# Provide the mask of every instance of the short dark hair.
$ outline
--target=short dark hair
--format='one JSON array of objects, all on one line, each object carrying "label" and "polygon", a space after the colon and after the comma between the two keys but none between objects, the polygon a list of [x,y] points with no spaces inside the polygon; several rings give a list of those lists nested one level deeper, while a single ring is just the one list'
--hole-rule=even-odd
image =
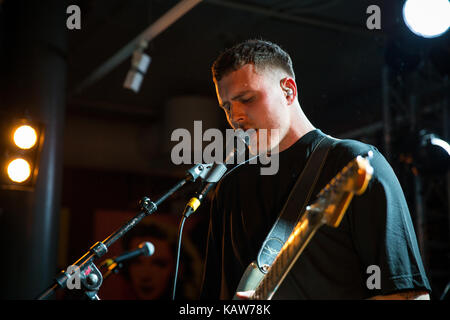
[{"label": "short dark hair", "polygon": [[286,52],[278,45],[268,41],[255,39],[251,39],[238,44],[222,52],[212,65],[212,70],[213,80],[216,82],[221,80],[224,76],[233,71],[235,71],[247,64],[254,64],[256,68],[263,69],[266,67],[278,67],[286,72],[295,79],[295,74],[293,68],[292,61],[288,53]]}]

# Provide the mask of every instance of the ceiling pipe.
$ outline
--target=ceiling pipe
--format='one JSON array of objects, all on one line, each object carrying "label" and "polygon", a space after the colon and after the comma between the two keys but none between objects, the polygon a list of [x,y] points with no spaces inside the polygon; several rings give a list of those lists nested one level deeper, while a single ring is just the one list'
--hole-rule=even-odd
[{"label": "ceiling pipe", "polygon": [[110,58],[97,68],[70,93],[68,97],[78,94],[99,80],[121,63],[126,59],[130,57],[137,48],[144,43],[145,45],[157,36],[203,0],[182,0],[141,33],[139,35],[126,45]]},{"label": "ceiling pipe", "polygon": [[259,14],[295,23],[306,25],[310,25],[316,27],[340,31],[360,35],[373,37],[375,35],[380,36],[384,35],[380,30],[370,30],[360,26],[347,24],[340,22],[333,22],[328,20],[288,14],[280,12],[275,10],[254,5],[222,0],[204,0],[205,3],[226,7]]}]

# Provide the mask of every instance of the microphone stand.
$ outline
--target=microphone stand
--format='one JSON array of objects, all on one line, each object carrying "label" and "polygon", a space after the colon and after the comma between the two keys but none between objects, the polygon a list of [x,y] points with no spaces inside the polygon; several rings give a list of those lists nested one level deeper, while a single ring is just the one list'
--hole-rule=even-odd
[{"label": "microphone stand", "polygon": [[114,262],[113,264],[108,267],[107,266],[107,270],[103,276],[103,279],[107,279],[110,275],[115,274],[116,274],[120,271],[119,270],[123,268],[123,264],[122,262],[118,263]]},{"label": "microphone stand", "polygon": [[[178,231],[178,240],[176,256],[175,274],[174,277],[172,291],[172,300],[175,300],[176,294],[181,248],[182,240],[182,234],[185,222],[190,215],[195,212],[209,193],[222,178],[228,169],[227,166],[236,157],[242,155],[245,150],[244,146],[248,145],[247,139],[248,137],[240,130],[235,138],[243,143],[243,146],[235,145],[235,140],[232,141],[232,150],[227,154],[223,163],[213,163],[206,165],[206,170],[203,170],[200,175],[205,184],[199,192],[189,200],[183,212]],[[228,148],[231,144],[227,144],[226,150],[230,150]]]},{"label": "microphone stand", "polygon": [[[200,192],[197,193],[196,196],[192,197],[186,206],[182,214],[182,218],[179,225],[178,234],[178,238],[176,258],[175,274],[174,277],[172,291],[172,300],[175,300],[177,284],[181,249],[182,235],[184,224],[187,219],[192,213],[196,211],[208,194],[215,186],[225,173],[227,170],[227,166],[221,162],[217,164],[208,164],[207,167],[202,176],[201,176],[205,183]],[[208,174],[207,176],[208,171],[212,171]],[[233,152],[231,156],[235,153]]]},{"label": "microphone stand", "polygon": [[104,240],[96,243],[80,258],[74,264],[69,266],[66,270],[62,270],[55,278],[55,282],[41,292],[36,299],[41,300],[46,299],[60,288],[63,289],[68,287],[68,281],[79,281],[81,287],[76,289],[81,289],[88,298],[92,300],[100,300],[97,294],[103,281],[102,273],[98,269],[94,263],[95,260],[103,256],[111,245],[123,236],[127,232],[134,227],[145,217],[155,212],[159,205],[188,182],[194,182],[200,176],[205,176],[208,170],[207,165],[202,164],[198,164],[187,170],[184,179],[179,182],[155,202],[151,201],[149,197],[143,197],[139,202],[140,212],[121,227],[110,235]]}]

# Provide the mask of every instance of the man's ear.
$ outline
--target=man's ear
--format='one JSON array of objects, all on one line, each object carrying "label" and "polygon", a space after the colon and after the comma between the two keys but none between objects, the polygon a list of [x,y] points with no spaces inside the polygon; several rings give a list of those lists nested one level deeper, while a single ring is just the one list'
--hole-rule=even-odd
[{"label": "man's ear", "polygon": [[280,80],[280,85],[290,105],[295,99],[297,95],[297,88],[294,79],[290,77],[287,77]]}]

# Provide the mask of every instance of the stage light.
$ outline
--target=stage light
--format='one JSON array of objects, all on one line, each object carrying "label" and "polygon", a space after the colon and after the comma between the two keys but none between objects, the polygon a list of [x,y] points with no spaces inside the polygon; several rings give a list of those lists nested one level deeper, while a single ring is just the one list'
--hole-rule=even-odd
[{"label": "stage light", "polygon": [[144,52],[147,46],[147,42],[142,41],[134,52],[132,56],[131,67],[127,74],[126,78],[123,85],[125,88],[130,89],[136,93],[139,92],[142,83],[146,72],[149,66],[151,61],[151,57]]},{"label": "stage light", "polygon": [[137,93],[140,89],[143,79],[152,58],[144,53],[134,52],[132,60],[132,66],[128,73],[124,82],[124,87],[132,90]]},{"label": "stage light", "polygon": [[7,169],[8,178],[17,183],[21,183],[27,180],[31,175],[31,168],[29,162],[21,158],[18,158],[13,160],[8,164]]},{"label": "stage light", "polygon": [[2,118],[0,121],[0,152],[0,189],[9,189],[29,191],[33,191],[39,170],[39,161],[44,139],[44,127],[42,123],[29,119],[12,119]]},{"label": "stage light", "polygon": [[421,37],[430,38],[438,37],[447,31],[450,26],[450,2],[447,0],[406,0],[403,7],[403,19],[410,30]]},{"label": "stage light", "polygon": [[36,145],[37,139],[37,137],[36,130],[32,127],[28,125],[21,125],[21,126],[17,128],[14,132],[13,137],[15,143],[19,148],[24,149],[29,149]]}]

